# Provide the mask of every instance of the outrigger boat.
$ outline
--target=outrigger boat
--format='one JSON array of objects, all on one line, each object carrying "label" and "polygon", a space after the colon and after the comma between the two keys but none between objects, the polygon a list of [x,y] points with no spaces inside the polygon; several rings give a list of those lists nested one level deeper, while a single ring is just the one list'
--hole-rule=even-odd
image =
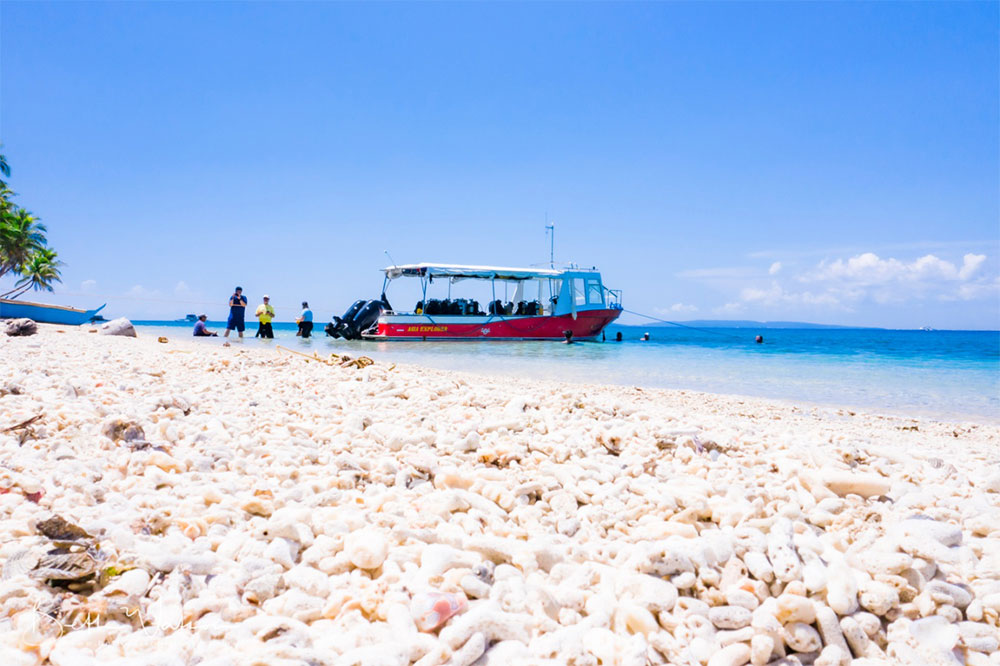
[{"label": "outrigger boat", "polygon": [[28,318],[37,322],[70,325],[81,325],[94,320],[103,319],[98,313],[106,306],[104,305],[92,310],[85,310],[69,307],[5,299],[0,299],[0,318]]},{"label": "outrigger boat", "polygon": [[[605,288],[597,268],[583,269],[578,267],[541,269],[421,263],[386,267],[381,300],[356,301],[342,318],[337,317],[326,329],[328,335],[350,339],[393,340],[545,340],[564,339],[568,330],[574,339],[591,340],[599,337],[605,327],[619,317],[622,311],[621,291]],[[391,282],[400,278],[414,278],[420,280],[421,296],[411,313],[391,308],[386,294]],[[450,299],[450,286],[465,279],[489,282],[491,298],[483,308],[476,299]],[[448,280],[449,297],[443,300],[428,298],[428,287],[436,280]],[[513,287],[513,297],[506,301],[501,297],[509,294]]]}]

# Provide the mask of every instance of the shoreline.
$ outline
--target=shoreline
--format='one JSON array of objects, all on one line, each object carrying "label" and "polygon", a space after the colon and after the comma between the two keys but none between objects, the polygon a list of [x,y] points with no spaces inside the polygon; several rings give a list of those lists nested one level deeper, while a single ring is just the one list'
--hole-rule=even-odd
[{"label": "shoreline", "polygon": [[[982,425],[1000,425],[1000,411],[996,414],[973,411],[957,413],[953,409],[905,406],[893,407],[848,400],[812,399],[761,394],[716,390],[712,388],[682,388],[662,386],[655,383],[639,386],[644,390],[703,394],[707,396],[718,396],[741,400],[762,401],[788,407],[841,411],[883,416],[887,418],[903,418],[950,423],[976,423]],[[515,381],[563,383],[578,386],[633,388],[636,383],[617,378],[602,382],[576,378],[545,378],[531,372],[505,370],[497,364],[487,366],[482,370],[467,370],[447,367],[447,362],[433,355],[409,359],[416,345],[406,345],[410,341],[382,343],[383,349],[373,349],[366,346],[375,343],[335,343],[321,335],[313,335],[313,342],[302,349],[310,351],[322,351],[319,347],[339,353],[372,355],[378,360],[425,369],[434,369],[482,378],[503,378]],[[252,340],[246,348],[258,351],[274,351],[273,346]],[[442,345],[490,345],[495,343],[479,341],[459,341],[450,343],[418,343]],[[288,336],[274,340],[277,345],[300,344],[299,338]],[[141,324],[137,330],[142,334],[143,328],[161,333],[170,328]],[[571,362],[588,362],[571,358]],[[186,342],[195,342],[188,337]],[[170,334],[171,342],[176,338]]]},{"label": "shoreline", "polygon": [[[0,450],[6,463],[0,469],[0,653],[6,663],[109,663],[160,658],[223,664],[250,658],[339,664],[677,663],[766,663],[795,652],[803,663],[830,664],[923,658],[993,666],[1000,629],[1000,428],[985,423],[940,421],[696,392],[499,377],[380,362],[366,368],[330,366],[292,355],[171,337],[167,343],[86,333],[86,328],[40,326],[37,336],[0,339]],[[55,514],[86,532],[71,550],[100,576],[51,586],[36,559],[55,543],[48,520]],[[443,599],[451,619],[427,615]]]}]

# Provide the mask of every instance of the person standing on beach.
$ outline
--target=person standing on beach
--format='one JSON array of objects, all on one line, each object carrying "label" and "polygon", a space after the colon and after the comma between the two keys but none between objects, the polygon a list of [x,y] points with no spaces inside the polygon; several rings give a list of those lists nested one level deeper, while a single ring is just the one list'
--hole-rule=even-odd
[{"label": "person standing on beach", "polygon": [[229,300],[230,312],[224,336],[228,338],[230,333],[234,329],[238,331],[239,336],[242,340],[245,329],[245,312],[247,304],[247,298],[242,295],[242,287],[237,286]]},{"label": "person standing on beach", "polygon": [[310,338],[313,327],[313,314],[307,302],[303,301],[302,304],[303,309],[300,315],[296,320],[298,324],[298,329],[297,336],[301,336],[303,338]]},{"label": "person standing on beach", "polygon": [[269,296],[265,295],[262,297],[263,303],[257,307],[255,314],[259,321],[258,329],[255,337],[274,339],[272,326],[271,322],[275,314],[274,308],[269,303]]}]

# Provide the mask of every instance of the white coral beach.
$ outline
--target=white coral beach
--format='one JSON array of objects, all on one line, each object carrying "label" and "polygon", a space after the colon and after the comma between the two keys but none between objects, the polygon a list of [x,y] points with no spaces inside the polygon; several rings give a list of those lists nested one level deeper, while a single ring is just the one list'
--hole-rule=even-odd
[{"label": "white coral beach", "polygon": [[[487,378],[405,366],[338,367],[259,349],[102,336],[45,325],[32,337],[0,337],[0,664],[23,664],[386,664],[758,664],[937,663],[1000,664],[1000,432],[992,425],[908,419],[697,393]],[[93,537],[58,536],[38,525],[56,515]],[[53,580],[68,556],[89,578]]]}]

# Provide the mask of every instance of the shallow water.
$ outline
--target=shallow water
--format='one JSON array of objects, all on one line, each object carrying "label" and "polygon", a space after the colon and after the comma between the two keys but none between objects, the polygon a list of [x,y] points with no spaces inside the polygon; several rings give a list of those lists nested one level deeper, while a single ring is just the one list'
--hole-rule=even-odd
[{"label": "shallow water", "polygon": [[[252,348],[281,345],[321,352],[364,354],[376,359],[495,375],[508,375],[569,381],[705,391],[949,419],[1000,422],[1000,332],[966,331],[902,331],[875,329],[689,329],[673,327],[608,327],[608,342],[564,344],[556,342],[351,342],[329,338],[322,332],[307,341],[295,337],[295,324],[274,324],[276,340],[253,339],[256,324],[250,326],[242,344]],[[145,322],[135,322],[142,334],[189,337],[192,325],[186,322]],[[209,322],[210,329],[224,329],[224,322]],[[652,335],[648,343],[638,340],[646,330]],[[205,344],[221,344],[221,337],[203,340]],[[623,342],[611,342],[618,331],[623,332]],[[763,344],[753,343],[758,332],[764,336]]]}]

